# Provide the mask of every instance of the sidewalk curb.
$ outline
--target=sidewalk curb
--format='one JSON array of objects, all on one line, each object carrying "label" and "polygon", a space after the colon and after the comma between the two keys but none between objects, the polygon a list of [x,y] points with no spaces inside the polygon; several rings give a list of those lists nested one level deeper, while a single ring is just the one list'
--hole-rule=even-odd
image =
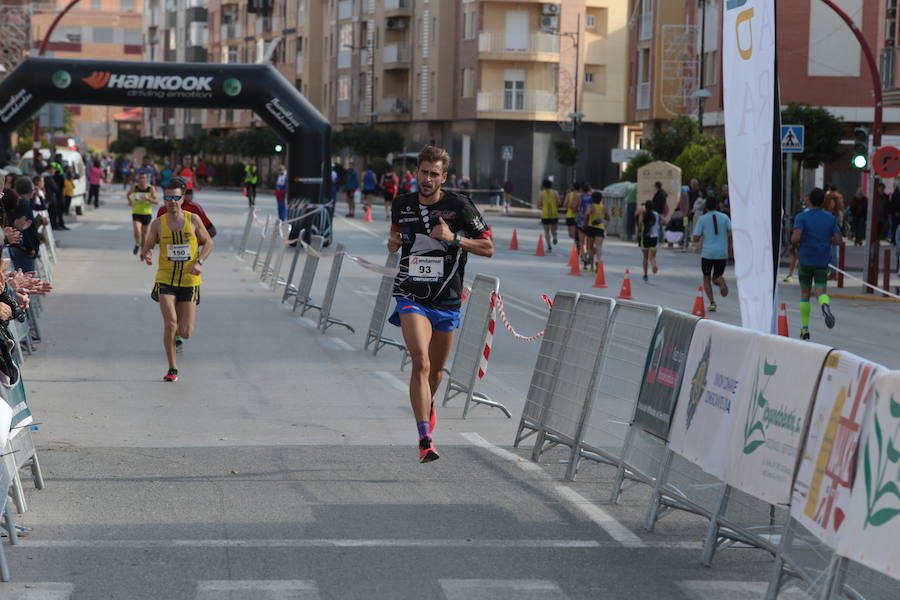
[{"label": "sidewalk curb", "polygon": [[841,293],[829,293],[829,297],[835,298],[857,300],[868,301],[883,302],[900,303],[900,300],[894,298],[879,296],[877,294],[867,295],[839,294]]}]

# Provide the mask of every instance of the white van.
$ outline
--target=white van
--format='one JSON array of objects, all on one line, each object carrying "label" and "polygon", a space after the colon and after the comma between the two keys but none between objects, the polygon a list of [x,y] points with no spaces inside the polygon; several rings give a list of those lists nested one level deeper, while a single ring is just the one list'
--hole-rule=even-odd
[{"label": "white van", "polygon": [[[61,148],[58,148],[55,152],[61,155],[63,162],[63,167],[71,166],[75,174],[74,184],[75,184],[70,208],[74,210],[76,215],[82,215],[86,199],[86,194],[88,186],[87,178],[83,156],[79,152]],[[33,151],[29,150],[22,158],[20,167],[24,173],[31,173],[33,168]],[[52,158],[50,150],[42,148],[40,151],[44,159],[49,162]]]}]

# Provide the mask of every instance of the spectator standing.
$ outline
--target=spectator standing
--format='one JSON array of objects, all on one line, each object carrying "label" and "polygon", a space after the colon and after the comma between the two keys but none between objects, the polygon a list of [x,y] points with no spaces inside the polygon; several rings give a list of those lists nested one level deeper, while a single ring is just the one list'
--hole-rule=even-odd
[{"label": "spectator standing", "polygon": [[105,172],[101,165],[101,160],[94,159],[93,165],[88,172],[89,192],[88,193],[87,203],[90,207],[92,201],[95,208],[99,208],[99,194],[101,183],[105,177]]},{"label": "spectator standing", "polygon": [[387,170],[382,176],[379,184],[383,191],[384,195],[385,219],[390,221],[391,215],[391,209],[392,203],[397,194],[399,184],[399,180],[395,173],[391,170]]},{"label": "spectator standing", "polygon": [[31,202],[35,192],[33,181],[27,176],[21,176],[16,179],[15,190],[19,198],[13,217],[15,226],[21,233],[21,239],[18,245],[10,245],[10,256],[15,268],[27,272],[36,271],[36,260],[39,254],[40,239],[38,218],[32,209]]},{"label": "spectator standing", "polygon": [[667,206],[667,192],[663,189],[660,181],[656,181],[654,184],[655,191],[651,201],[656,212],[662,215],[666,215],[668,213]]},{"label": "spectator standing", "polygon": [[868,200],[860,187],[851,202],[850,211],[851,220],[854,239],[854,246],[862,246],[866,236],[866,222],[868,206]]},{"label": "spectator standing", "polygon": [[344,180],[344,189],[347,201],[348,211],[345,216],[348,218],[354,218],[355,214],[356,197],[355,196],[359,187],[359,175],[352,165],[346,170]]},{"label": "spectator standing", "polygon": [[288,178],[286,167],[283,164],[278,166],[278,173],[276,181],[276,185],[275,194],[278,214],[279,218],[282,222],[287,220],[287,202],[286,198]]},{"label": "spectator standing", "polygon": [[[71,201],[74,194],[75,185],[74,180],[74,172],[71,166],[67,166],[65,169],[65,180],[63,186],[63,196],[64,200],[63,205],[63,211],[66,216],[70,214]],[[64,223],[63,225],[63,229],[68,229]]]}]

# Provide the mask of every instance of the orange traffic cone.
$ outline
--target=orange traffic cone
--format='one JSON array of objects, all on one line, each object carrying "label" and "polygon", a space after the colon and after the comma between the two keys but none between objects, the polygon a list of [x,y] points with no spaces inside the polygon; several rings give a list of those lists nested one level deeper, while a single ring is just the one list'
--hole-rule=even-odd
[{"label": "orange traffic cone", "polygon": [[691,312],[692,315],[702,318],[706,318],[706,313],[704,300],[703,295],[703,288],[701,285],[698,289],[698,293],[695,299],[692,311]]},{"label": "orange traffic cone", "polygon": [[364,222],[373,222],[372,215],[371,206],[367,206],[366,205],[365,210]]},{"label": "orange traffic cone", "polygon": [[[570,270],[569,275],[576,276],[580,276],[581,274],[580,262],[577,255],[575,255],[574,260],[570,262]],[[575,250],[573,246],[573,253]]]},{"label": "orange traffic cone", "polygon": [[788,325],[788,320],[786,314],[786,303],[781,303],[779,308],[777,320],[777,332],[779,336],[790,337]]},{"label": "orange traffic cone", "polygon": [[519,250],[518,242],[517,237],[517,233],[516,229],[514,229],[509,247],[509,250]]},{"label": "orange traffic cone", "polygon": [[572,249],[570,253],[569,262],[568,260],[567,266],[572,267],[579,265],[579,257],[578,253],[577,244],[573,243]]},{"label": "orange traffic cone", "polygon": [[606,288],[608,287],[605,281],[604,263],[601,259],[597,264],[597,272],[593,286],[595,288]]},{"label": "orange traffic cone", "polygon": [[536,250],[535,252],[535,256],[545,256],[544,243],[542,234],[539,234],[539,237]]},{"label": "orange traffic cone", "polygon": [[620,292],[616,299],[635,300],[631,293],[630,274],[630,270],[626,269],[624,279],[621,285]]}]

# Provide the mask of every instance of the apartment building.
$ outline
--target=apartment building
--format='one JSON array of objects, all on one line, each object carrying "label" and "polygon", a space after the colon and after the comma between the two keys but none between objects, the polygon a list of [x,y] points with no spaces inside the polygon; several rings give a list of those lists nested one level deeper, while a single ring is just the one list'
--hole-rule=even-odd
[{"label": "apartment building", "polygon": [[[61,58],[133,60],[142,60],[142,0],[83,0],[72,9],[52,32],[45,55]],[[67,107],[73,115],[73,131],[66,133],[75,135],[92,148],[106,148],[110,140],[117,139],[117,125],[114,117],[123,113],[125,107],[73,105]],[[69,4],[69,0],[46,0],[31,3],[32,47],[35,52],[43,40],[53,20],[60,10]]]},{"label": "apartment building", "polygon": [[[499,0],[340,0],[331,4],[331,16],[326,16],[325,63],[330,67],[323,76],[322,100],[313,99],[336,124],[373,124],[401,131],[411,152],[431,142],[446,145],[454,158],[453,173],[470,177],[478,188],[501,183],[507,172],[515,195],[533,201],[541,179],[552,175],[557,182],[568,181],[569,175],[556,159],[553,141],[571,139],[572,113],[579,113],[577,143],[583,149],[577,175],[598,185],[614,181],[618,174],[609,161],[610,150],[618,145],[621,124],[625,121],[627,45],[626,3],[620,0],[505,1]],[[503,159],[503,147],[512,147],[513,160],[507,166]]]},{"label": "apartment building", "polygon": [[[703,105],[703,125],[705,130],[724,133],[722,78],[722,38],[723,0],[631,0],[628,112],[630,143],[636,148],[640,138],[677,115],[699,116],[700,102],[697,91],[705,90]],[[782,105],[795,101],[824,107],[847,124],[847,139],[855,125],[871,125],[874,114],[871,74],[860,46],[851,30],[825,3],[818,0],[776,3],[778,73]],[[881,54],[881,84],[885,89],[884,130],[887,139],[900,133],[900,85],[895,83],[898,72],[894,59],[897,49],[897,0],[841,0],[837,3],[857,24],[873,51]],[[825,179],[851,191],[858,185],[859,172],[851,169],[847,160],[839,160],[825,168]]]},{"label": "apartment building", "polygon": [[[143,56],[145,60],[152,61],[205,63],[209,61],[208,44],[209,34],[207,2],[203,0],[144,0],[143,21]],[[199,134],[206,123],[208,110],[194,109],[147,107],[143,111],[143,124],[146,135],[177,139]]]}]

